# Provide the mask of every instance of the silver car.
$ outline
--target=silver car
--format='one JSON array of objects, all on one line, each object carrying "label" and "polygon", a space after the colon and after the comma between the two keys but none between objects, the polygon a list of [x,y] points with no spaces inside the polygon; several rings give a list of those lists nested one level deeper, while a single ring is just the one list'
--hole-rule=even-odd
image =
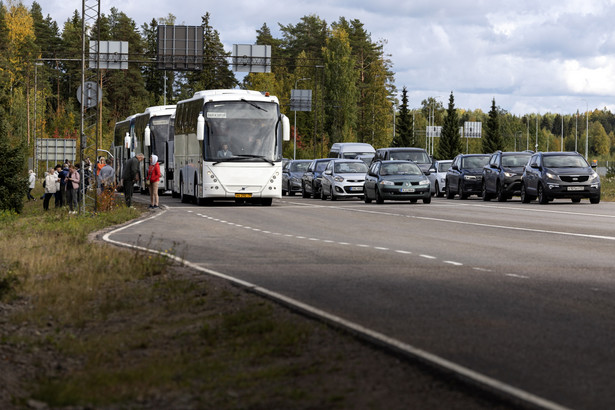
[{"label": "silver car", "polygon": [[362,160],[352,159],[332,159],[322,174],[321,189],[321,199],[325,200],[330,197],[333,201],[339,198],[352,197],[363,198],[363,187],[367,170],[367,166]]},{"label": "silver car", "polygon": [[434,167],[435,171],[430,173],[428,177],[431,183],[432,193],[439,197],[444,196],[446,183],[446,174],[451,165],[453,161],[451,160],[438,160],[434,162]]}]

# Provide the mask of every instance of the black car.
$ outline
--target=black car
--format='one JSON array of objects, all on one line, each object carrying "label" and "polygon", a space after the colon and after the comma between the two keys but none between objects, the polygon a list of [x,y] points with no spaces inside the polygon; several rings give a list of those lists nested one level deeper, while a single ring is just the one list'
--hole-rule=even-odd
[{"label": "black car", "polygon": [[371,165],[365,178],[364,187],[364,199],[365,203],[371,203],[374,199],[379,205],[386,200],[408,200],[414,204],[419,198],[426,204],[431,203],[430,181],[416,163],[404,160],[400,161],[376,161]]},{"label": "black car", "polygon": [[283,166],[282,185],[282,195],[293,195],[297,192],[302,192],[302,177],[313,160],[290,160]]},{"label": "black car", "polygon": [[579,203],[583,198],[588,198],[592,204],[599,204],[601,189],[599,176],[582,155],[576,152],[540,152],[532,155],[524,170],[522,178],[521,197],[522,202],[528,203],[537,197],[541,204],[546,204],[555,198],[567,198]]},{"label": "black car", "polygon": [[482,195],[482,177],[483,167],[489,162],[490,154],[459,154],[454,160],[446,175],[446,186],[445,191],[447,199],[453,199],[457,193],[461,199],[466,199],[471,195]]},{"label": "black car", "polygon": [[321,192],[321,183],[322,173],[332,158],[322,158],[313,160],[303,175],[301,181],[302,198],[309,198],[310,196],[314,198],[320,198]]},{"label": "black car", "polygon": [[483,169],[482,196],[484,201],[488,201],[495,197],[498,201],[503,202],[512,197],[520,195],[521,189],[521,179],[524,168],[532,154],[531,152],[508,152],[496,151],[491,157],[488,164]]}]

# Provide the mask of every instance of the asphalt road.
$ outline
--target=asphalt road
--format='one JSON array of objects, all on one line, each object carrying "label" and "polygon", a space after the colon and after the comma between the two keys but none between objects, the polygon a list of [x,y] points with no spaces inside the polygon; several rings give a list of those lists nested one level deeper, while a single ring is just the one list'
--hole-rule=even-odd
[{"label": "asphalt road", "polygon": [[464,201],[434,198],[431,204],[386,202],[383,206],[355,200],[324,201],[287,196],[268,207],[223,203],[205,207],[181,203],[167,195],[160,200],[165,209],[149,219],[110,235],[110,239],[170,252],[200,266],[261,286],[338,316],[565,407],[580,409],[603,409],[615,407],[615,203],[590,204],[586,201],[576,205],[562,199],[548,205],[524,204],[517,200],[505,203],[485,202],[474,197]]}]

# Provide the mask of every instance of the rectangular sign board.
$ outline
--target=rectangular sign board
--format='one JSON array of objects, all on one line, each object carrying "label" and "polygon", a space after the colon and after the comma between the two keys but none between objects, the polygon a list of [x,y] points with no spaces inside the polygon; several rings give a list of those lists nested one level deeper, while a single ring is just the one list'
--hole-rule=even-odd
[{"label": "rectangular sign board", "polygon": [[290,102],[291,106],[291,111],[311,111],[312,101],[312,90],[292,89],[291,92],[291,98]]},{"label": "rectangular sign board", "polygon": [[427,126],[426,129],[426,133],[427,137],[434,138],[439,138],[441,135],[442,126]]},{"label": "rectangular sign board", "polygon": [[90,41],[89,48],[89,67],[92,69],[117,69],[128,70],[128,42],[124,41],[104,41],[98,42],[94,41]]},{"label": "rectangular sign board", "polygon": [[234,71],[239,72],[271,73],[271,45],[234,44],[233,47],[233,55],[232,53]]},{"label": "rectangular sign board", "polygon": [[464,135],[462,135],[466,138],[481,138],[482,132],[482,122],[470,122],[466,121],[465,123],[464,121]]},{"label": "rectangular sign board", "polygon": [[76,149],[77,139],[47,138],[45,139],[37,139],[37,153],[36,158],[41,161],[51,161],[60,163],[67,159],[72,162],[74,162],[76,158]]},{"label": "rectangular sign board", "polygon": [[204,34],[202,26],[188,26],[158,25],[157,52],[157,68],[160,70],[183,71],[198,71],[203,69],[203,62]]}]

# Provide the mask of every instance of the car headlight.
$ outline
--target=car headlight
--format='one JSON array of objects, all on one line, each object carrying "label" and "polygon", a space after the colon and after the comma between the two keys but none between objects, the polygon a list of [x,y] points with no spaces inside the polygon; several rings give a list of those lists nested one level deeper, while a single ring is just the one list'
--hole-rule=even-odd
[{"label": "car headlight", "polygon": [[547,171],[546,176],[548,179],[559,180],[559,177],[557,175],[550,172],[548,172]]},{"label": "car headlight", "polygon": [[508,172],[504,172],[504,176],[508,178],[515,176],[516,176],[516,173]]},{"label": "car headlight", "polygon": [[424,179],[419,181],[419,185],[429,185],[430,183],[431,182],[427,179]]},{"label": "car headlight", "polygon": [[588,181],[591,182],[596,181],[594,180],[599,180],[599,175],[594,171],[593,170],[589,177]]},{"label": "car headlight", "polygon": [[383,180],[379,182],[381,183],[379,184],[384,185],[394,185],[394,182],[387,180]]},{"label": "car headlight", "polygon": [[336,176],[335,178],[334,176],[334,181],[339,182],[343,182],[344,180],[344,178],[340,176]]}]

